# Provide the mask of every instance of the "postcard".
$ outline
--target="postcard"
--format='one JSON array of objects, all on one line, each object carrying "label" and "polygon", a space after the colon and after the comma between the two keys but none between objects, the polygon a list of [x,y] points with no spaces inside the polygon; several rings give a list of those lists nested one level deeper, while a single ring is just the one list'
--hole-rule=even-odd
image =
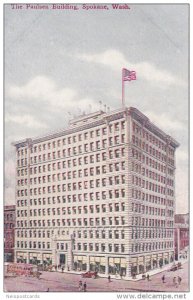
[{"label": "postcard", "polygon": [[169,299],[188,297],[190,289],[189,272],[189,97],[189,4],[117,3],[13,3],[4,4],[4,206],[4,297],[20,297],[48,298],[53,292],[55,297],[97,297],[97,293],[104,297],[144,299],[159,295]]}]

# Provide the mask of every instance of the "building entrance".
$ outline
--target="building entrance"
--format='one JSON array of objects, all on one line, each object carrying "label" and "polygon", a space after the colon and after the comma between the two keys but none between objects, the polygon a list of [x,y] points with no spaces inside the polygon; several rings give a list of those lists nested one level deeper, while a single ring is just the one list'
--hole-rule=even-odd
[{"label": "building entrance", "polygon": [[60,263],[58,264],[63,265],[65,265],[66,261],[66,255],[64,254],[60,254]]}]

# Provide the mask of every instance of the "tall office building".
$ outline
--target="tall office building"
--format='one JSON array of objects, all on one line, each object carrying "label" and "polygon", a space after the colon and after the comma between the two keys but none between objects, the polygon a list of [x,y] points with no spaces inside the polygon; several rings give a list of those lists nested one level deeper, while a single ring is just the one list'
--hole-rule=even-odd
[{"label": "tall office building", "polygon": [[120,109],[109,113],[101,111],[78,117],[70,121],[67,129],[32,139],[15,142],[17,167],[16,206],[17,212],[15,254],[16,261],[60,265],[64,265],[65,269],[81,271],[85,270],[96,270],[101,274],[119,274],[127,278],[134,274],[142,273],[151,269],[157,268],[174,260],[174,222],[175,200],[175,150],[178,146],[177,142],[157,127],[144,115],[133,107]]}]

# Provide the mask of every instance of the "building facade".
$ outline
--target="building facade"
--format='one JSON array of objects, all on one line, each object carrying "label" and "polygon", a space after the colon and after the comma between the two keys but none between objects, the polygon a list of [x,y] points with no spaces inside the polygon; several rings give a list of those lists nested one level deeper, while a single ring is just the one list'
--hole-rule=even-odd
[{"label": "building facade", "polygon": [[68,129],[33,139],[22,140],[15,143],[17,167],[16,204],[17,214],[15,252],[15,260],[24,262],[63,265],[65,269],[78,271],[95,270],[104,275],[117,274],[127,278],[133,275],[145,272],[151,269],[157,268],[174,260],[174,222],[175,200],[175,150],[178,144],[173,138],[167,135],[153,124],[148,118],[135,108],[126,108],[107,113],[102,111],[79,117],[70,121]]},{"label": "building facade", "polygon": [[8,206],[4,206],[4,261],[7,262],[13,262],[14,260],[14,242],[15,228],[15,224],[16,220],[15,213],[16,208],[15,205],[6,205]]},{"label": "building facade", "polygon": [[174,241],[175,247],[175,258],[176,260],[183,259],[187,258],[189,251],[189,215],[188,213],[186,214],[176,214],[175,217],[175,237]]}]

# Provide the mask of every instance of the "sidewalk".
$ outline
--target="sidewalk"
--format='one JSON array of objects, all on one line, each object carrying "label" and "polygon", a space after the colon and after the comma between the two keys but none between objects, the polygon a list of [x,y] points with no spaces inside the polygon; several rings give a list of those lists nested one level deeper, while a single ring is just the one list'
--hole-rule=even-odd
[{"label": "sidewalk", "polygon": [[[110,275],[111,277],[111,279],[121,280],[134,281],[144,280],[143,278],[142,280],[142,275],[147,275],[148,273],[150,277],[156,274],[168,271],[170,268],[174,263],[174,262],[171,263],[166,265],[161,268],[159,268],[152,270],[149,271],[144,274],[142,274],[136,275],[136,277],[135,279],[131,277],[122,277],[119,275]],[[69,270],[71,271],[65,270],[63,272],[62,272],[61,268],[60,270],[57,270],[57,272],[68,274],[82,275],[80,274],[85,273],[88,271],[77,271]],[[104,274],[99,274],[99,277],[103,278],[107,278],[108,275]],[[182,259],[184,260],[180,260],[177,262],[181,262],[183,264],[187,262],[187,259]],[[176,264],[178,263],[176,262],[175,262]],[[56,272],[55,271],[51,271],[54,272]]]}]

